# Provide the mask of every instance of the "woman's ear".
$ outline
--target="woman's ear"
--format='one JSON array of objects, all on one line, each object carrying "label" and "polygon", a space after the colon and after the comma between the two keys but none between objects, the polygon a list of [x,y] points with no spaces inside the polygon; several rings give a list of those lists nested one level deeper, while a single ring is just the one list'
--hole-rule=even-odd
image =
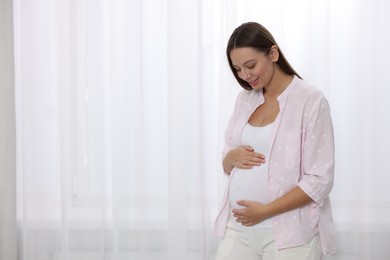
[{"label": "woman's ear", "polygon": [[277,62],[279,58],[279,54],[278,47],[275,45],[273,45],[270,50],[269,54],[272,61],[273,62]]}]

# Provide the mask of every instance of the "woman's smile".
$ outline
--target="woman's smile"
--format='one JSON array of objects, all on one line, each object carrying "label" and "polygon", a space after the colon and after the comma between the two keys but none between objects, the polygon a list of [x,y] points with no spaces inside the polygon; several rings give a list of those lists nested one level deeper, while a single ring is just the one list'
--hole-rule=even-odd
[{"label": "woman's smile", "polygon": [[252,88],[258,84],[259,80],[258,76],[257,78],[251,81],[247,81],[251,86]]}]

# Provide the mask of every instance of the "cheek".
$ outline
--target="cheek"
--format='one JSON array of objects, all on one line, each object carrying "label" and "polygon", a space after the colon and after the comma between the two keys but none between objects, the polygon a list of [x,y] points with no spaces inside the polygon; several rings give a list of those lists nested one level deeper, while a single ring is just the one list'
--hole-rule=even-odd
[{"label": "cheek", "polygon": [[254,71],[254,74],[257,74],[259,76],[263,76],[266,72],[267,74],[267,64],[259,64]]},{"label": "cheek", "polygon": [[260,72],[261,75],[265,77],[266,77],[273,73],[273,68],[274,68],[272,63],[268,63],[270,64],[265,64],[265,66],[263,66]]}]

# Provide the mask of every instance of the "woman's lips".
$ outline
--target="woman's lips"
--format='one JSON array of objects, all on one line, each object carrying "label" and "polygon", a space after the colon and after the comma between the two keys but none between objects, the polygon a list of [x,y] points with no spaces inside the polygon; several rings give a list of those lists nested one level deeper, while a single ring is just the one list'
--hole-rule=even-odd
[{"label": "woman's lips", "polygon": [[256,86],[258,82],[258,78],[252,81],[248,82],[251,86]]}]

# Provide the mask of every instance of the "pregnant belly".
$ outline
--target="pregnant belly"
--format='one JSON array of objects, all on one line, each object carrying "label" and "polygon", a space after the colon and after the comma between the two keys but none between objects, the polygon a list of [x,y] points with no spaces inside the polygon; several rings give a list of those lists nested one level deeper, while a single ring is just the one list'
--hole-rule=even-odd
[{"label": "pregnant belly", "polygon": [[242,169],[236,169],[231,181],[229,193],[229,197],[231,208],[243,208],[237,204],[237,201],[242,200],[256,201],[262,203],[269,203],[268,180],[266,168],[267,169],[266,165],[262,165],[248,170]]}]

